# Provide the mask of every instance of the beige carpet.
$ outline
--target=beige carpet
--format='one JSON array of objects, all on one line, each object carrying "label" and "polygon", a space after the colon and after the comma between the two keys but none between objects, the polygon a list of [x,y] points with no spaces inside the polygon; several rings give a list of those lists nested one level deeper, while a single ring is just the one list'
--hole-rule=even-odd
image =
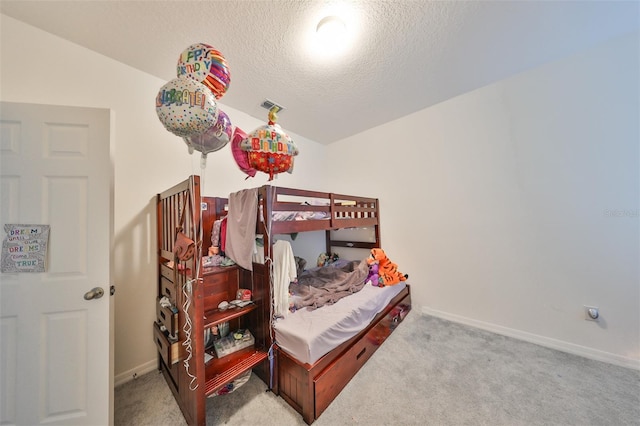
[{"label": "beige carpet", "polygon": [[[319,426],[348,424],[379,425],[546,425],[605,426],[640,425],[640,372],[572,355],[469,327],[412,312],[314,424]],[[255,375],[248,382],[231,394],[207,399],[207,425],[304,425],[302,418],[282,399],[266,391],[266,385]],[[116,388],[115,426],[166,425],[185,425],[184,420],[170,391],[160,373],[152,372]]]}]

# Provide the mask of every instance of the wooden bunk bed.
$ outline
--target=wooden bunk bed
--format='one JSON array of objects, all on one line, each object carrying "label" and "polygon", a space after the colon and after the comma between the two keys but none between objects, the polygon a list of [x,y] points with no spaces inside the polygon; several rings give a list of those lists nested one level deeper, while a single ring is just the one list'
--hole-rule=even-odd
[{"label": "wooden bunk bed", "polygon": [[[276,360],[274,392],[279,395],[301,414],[306,423],[310,424],[317,419],[364,364],[404,318],[411,308],[410,287],[406,286],[369,324],[357,334],[311,364],[301,362],[276,345]],[[269,186],[262,186],[259,192],[259,200],[264,220],[258,220],[258,232],[265,235],[265,256],[267,256],[274,235],[322,230],[326,232],[325,242],[327,254],[338,247],[369,249],[381,246],[379,224],[379,205],[377,199]],[[372,227],[374,231],[374,242],[347,241],[333,239],[331,231],[335,229]],[[290,211],[317,212],[325,219],[307,220],[267,221],[281,212]],[[269,275],[269,265],[254,264],[254,272],[262,270],[260,275],[268,283]],[[320,200],[320,205],[311,205],[290,199],[299,197]]]},{"label": "wooden bunk bed", "polygon": [[[154,334],[159,352],[158,363],[188,423],[205,425],[206,398],[246,371],[251,369],[277,394],[299,412],[308,425],[317,419],[402,320],[411,308],[410,287],[406,286],[359,332],[312,363],[301,362],[279,346],[272,329],[272,275],[271,254],[276,235],[325,230],[326,253],[337,247],[368,249],[380,247],[379,208],[377,199],[278,187],[266,185],[258,188],[258,213],[256,233],[263,236],[265,263],[253,263],[253,272],[236,266],[224,272],[219,268],[209,269],[196,267],[208,251],[213,222],[226,214],[227,198],[200,197],[199,176],[191,176],[188,180],[158,195],[159,298],[174,282],[175,305],[184,304],[187,296],[178,290],[191,281],[191,306],[186,310],[180,309],[175,319],[178,338],[177,343],[166,342],[154,323]],[[229,359],[219,358],[204,364],[203,330],[222,321],[232,320],[234,326],[249,328],[255,337],[255,346]],[[252,291],[254,303],[248,312],[236,312],[232,318],[215,310],[219,302],[233,298],[230,293],[235,288],[247,288]],[[196,254],[192,260],[180,263],[173,253],[176,231],[179,227],[196,242]],[[374,232],[374,242],[336,240],[332,235],[332,229],[371,227]],[[183,347],[185,337],[182,331],[187,321],[191,323],[191,360],[188,369],[183,361],[190,355]],[[292,220],[280,220],[278,213],[302,213],[304,220],[297,216]],[[188,219],[181,225],[181,211],[189,209]],[[313,199],[315,203],[301,203],[298,199]],[[270,348],[275,356],[269,359]],[[174,268],[168,268],[172,260]]]}]

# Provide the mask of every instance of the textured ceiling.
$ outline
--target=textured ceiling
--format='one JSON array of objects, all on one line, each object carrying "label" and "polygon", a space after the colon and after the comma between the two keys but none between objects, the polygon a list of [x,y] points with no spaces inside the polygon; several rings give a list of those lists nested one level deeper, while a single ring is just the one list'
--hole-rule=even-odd
[{"label": "textured ceiling", "polygon": [[[221,103],[266,121],[267,111],[259,106],[265,98],[275,101],[287,109],[279,114],[281,127],[321,143],[328,144],[517,73],[583,50],[613,37],[638,30],[639,8],[637,1],[390,1],[364,0],[352,2],[298,0],[254,1],[17,1],[1,0],[0,11],[4,14],[69,40],[167,81],[176,77],[175,70],[178,55],[189,45],[200,42],[212,45],[226,56],[231,72],[231,85]],[[313,58],[306,44],[322,17],[333,12],[342,3],[349,11],[345,18],[348,28],[354,32],[354,39],[349,51],[340,58]]]}]

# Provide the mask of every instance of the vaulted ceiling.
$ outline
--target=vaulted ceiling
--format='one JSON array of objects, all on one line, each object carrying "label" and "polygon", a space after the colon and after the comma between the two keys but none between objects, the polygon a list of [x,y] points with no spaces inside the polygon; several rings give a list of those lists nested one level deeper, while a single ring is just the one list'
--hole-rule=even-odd
[{"label": "vaulted ceiling", "polygon": [[[265,121],[268,112],[260,106],[266,98],[287,108],[279,114],[279,123],[286,129],[323,144],[328,144],[542,64],[582,51],[616,36],[639,30],[639,7],[636,1],[389,1],[371,0],[349,1],[289,0],[266,1],[21,1],[1,0],[0,12],[167,81],[176,77],[177,58],[191,43],[211,44],[226,57],[231,73],[231,86],[219,102]],[[338,13],[353,36],[342,43],[348,48],[343,55],[314,56],[307,45],[322,17]]]}]

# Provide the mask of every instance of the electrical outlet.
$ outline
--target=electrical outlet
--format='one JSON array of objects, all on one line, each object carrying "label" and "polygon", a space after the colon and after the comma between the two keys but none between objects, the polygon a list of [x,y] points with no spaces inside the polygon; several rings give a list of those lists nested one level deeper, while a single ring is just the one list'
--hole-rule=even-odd
[{"label": "electrical outlet", "polygon": [[585,320],[596,321],[598,321],[600,316],[599,309],[598,307],[588,306],[584,305],[585,315]]}]

